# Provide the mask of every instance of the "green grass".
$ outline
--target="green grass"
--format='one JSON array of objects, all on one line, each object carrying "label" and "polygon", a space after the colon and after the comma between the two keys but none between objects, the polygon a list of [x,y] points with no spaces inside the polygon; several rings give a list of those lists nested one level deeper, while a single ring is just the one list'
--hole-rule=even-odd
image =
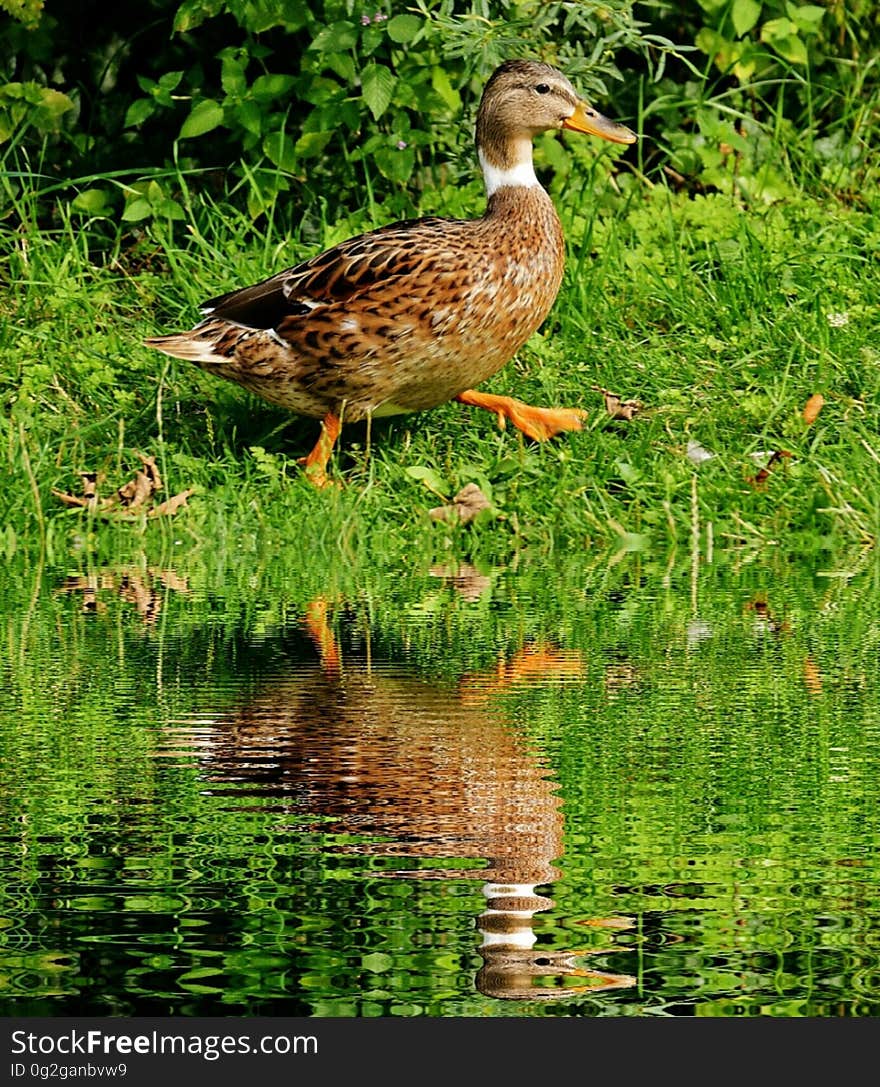
[{"label": "green grass", "polygon": [[[782,199],[746,203],[721,191],[693,197],[621,171],[615,179],[590,147],[552,187],[570,241],[566,282],[545,328],[486,388],[540,404],[585,407],[590,414],[584,431],[538,445],[497,427],[490,414],[452,404],[418,415],[346,430],[331,467],[343,487],[316,494],[295,464],[316,440],[316,424],[278,411],[233,386],[140,346],[145,336],[194,324],[200,300],[270,273],[391,215],[372,203],[360,219],[330,224],[313,215],[302,229],[289,230],[281,213],[255,226],[232,206],[183,189],[185,223],[154,222],[139,234],[123,233],[105,221],[89,226],[61,204],[53,223],[36,228],[34,207],[19,203],[22,228],[2,234],[3,263],[11,288],[0,303],[0,435],[0,550],[55,558],[111,538],[117,550],[158,553],[180,541],[207,552],[294,547],[334,560],[397,563],[455,555],[499,563],[632,553],[661,564],[698,544],[702,554],[781,552],[845,570],[872,554],[880,528],[880,345],[876,333],[880,232],[873,208],[834,192],[802,189],[790,181]],[[52,491],[79,492],[78,471],[101,471],[107,493],[134,475],[138,451],[157,456],[169,495],[187,488],[196,492],[173,519],[109,524],[59,503]],[[471,481],[490,497],[494,508],[466,527],[437,524],[427,512]],[[463,190],[428,193],[420,211],[474,216],[483,206],[477,181]],[[644,406],[632,421],[612,420],[596,385]],[[787,451],[761,488],[750,482],[771,453]],[[818,419],[808,426],[801,411],[815,392],[826,400]],[[687,454],[690,442],[714,454],[698,466]]]}]

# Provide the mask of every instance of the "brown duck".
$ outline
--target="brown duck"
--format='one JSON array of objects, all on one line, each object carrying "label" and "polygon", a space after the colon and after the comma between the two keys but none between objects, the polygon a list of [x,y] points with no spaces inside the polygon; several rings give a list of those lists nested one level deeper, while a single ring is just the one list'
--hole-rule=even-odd
[{"label": "brown duck", "polygon": [[476,144],[488,197],[485,214],[474,221],[432,217],[398,222],[346,241],[260,283],[219,296],[201,307],[205,318],[190,331],[147,339],[146,344],[235,382],[276,405],[323,421],[320,438],[303,462],[308,476],[318,487],[328,483],[326,468],[342,423],[429,409],[452,399],[492,411],[538,441],[581,426],[582,410],[533,407],[512,398],[473,390],[504,366],[542,323],[557,296],[563,275],[564,243],[561,225],[551,199],[536,178],[532,161],[532,138],[543,131],[565,128],[629,144],[638,138],[627,128],[607,119],[578,97],[568,79],[549,64],[515,59],[498,67],[485,86],[476,121]]}]

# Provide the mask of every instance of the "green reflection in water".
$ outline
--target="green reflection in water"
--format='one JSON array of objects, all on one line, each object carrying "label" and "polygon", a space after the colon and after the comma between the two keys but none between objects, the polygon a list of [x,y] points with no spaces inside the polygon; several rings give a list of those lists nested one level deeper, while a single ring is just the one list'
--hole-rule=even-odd
[{"label": "green reflection in water", "polygon": [[576,1015],[876,1015],[878,1011],[878,774],[877,585],[865,574],[846,579],[729,565],[649,571],[628,561],[585,569],[354,569],[330,584],[280,561],[257,572],[133,564],[24,575],[4,599],[4,681],[0,704],[2,871],[0,875],[0,1010],[5,1014]]}]

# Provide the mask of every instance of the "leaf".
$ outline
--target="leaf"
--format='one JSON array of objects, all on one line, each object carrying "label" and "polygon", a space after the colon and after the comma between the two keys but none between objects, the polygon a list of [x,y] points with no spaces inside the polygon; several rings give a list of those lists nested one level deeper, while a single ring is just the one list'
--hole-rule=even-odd
[{"label": "leaf", "polygon": [[772,43],[776,39],[783,39],[789,37],[797,32],[797,27],[791,20],[784,18],[770,19],[762,25],[760,36],[762,41]]},{"label": "leaf", "polygon": [[131,510],[138,508],[153,494],[152,482],[146,473],[142,471],[137,471],[135,477],[118,489],[117,496],[122,505]]},{"label": "leaf", "polygon": [[644,406],[636,399],[622,400],[620,396],[600,386],[593,386],[594,390],[602,394],[604,398],[606,411],[614,419],[619,419],[630,421]]},{"label": "leaf", "polygon": [[758,0],[733,0],[731,11],[731,16],[735,32],[738,37],[742,37],[750,31],[756,25],[761,13],[762,5]]},{"label": "leaf", "polygon": [[630,486],[632,486],[640,480],[641,474],[638,469],[627,461],[616,459],[615,465],[623,482]]},{"label": "leaf", "polygon": [[792,457],[792,452],[785,450],[777,450],[772,453],[765,467],[760,470],[754,477],[747,477],[747,481],[758,490],[763,490],[766,486],[766,481],[774,467],[782,461]]},{"label": "leaf", "polygon": [[183,70],[175,70],[163,74],[159,79],[157,86],[165,91],[170,92],[176,89],[184,74]]},{"label": "leaf", "polygon": [[767,21],[762,27],[760,36],[762,41],[770,45],[779,55],[793,63],[806,64],[808,60],[807,50],[803,41],[797,36],[798,28],[794,22],[784,17]]},{"label": "leaf", "polygon": [[207,19],[218,14],[223,8],[223,0],[186,0],[178,9],[174,20],[173,29],[176,33],[184,33],[199,26]]},{"label": "leaf", "polygon": [[698,466],[703,463],[714,458],[716,454],[713,453],[704,448],[698,441],[692,439],[688,441],[687,450],[687,455],[689,460],[693,463]]},{"label": "leaf", "polygon": [[390,954],[379,952],[373,952],[363,956],[361,960],[362,966],[367,970],[374,973],[379,973],[391,969],[394,965],[394,960]]},{"label": "leaf", "polygon": [[412,42],[415,38],[422,26],[423,20],[413,14],[399,14],[390,19],[387,25],[387,32],[392,41],[401,44]]},{"label": "leaf", "polygon": [[458,112],[461,107],[461,98],[459,92],[453,88],[446,71],[438,66],[432,67],[431,83],[434,90],[452,111]]},{"label": "leaf", "polygon": [[790,37],[775,39],[770,43],[779,55],[792,63],[804,65],[808,64],[808,53],[805,43],[798,37],[794,35]]},{"label": "leaf", "polygon": [[246,100],[238,103],[232,109],[233,118],[248,132],[257,136],[262,133],[262,120],[265,114],[254,101]]},{"label": "leaf", "polygon": [[820,6],[812,4],[797,5],[792,3],[786,3],[786,9],[790,17],[801,33],[808,34],[818,33],[820,26],[827,10]]},{"label": "leaf", "polygon": [[224,115],[222,107],[214,99],[204,99],[195,106],[182,126],[179,135],[179,139],[195,138],[212,130],[222,124]]},{"label": "leaf", "polygon": [[421,481],[432,491],[437,494],[443,496],[447,491],[447,485],[445,480],[434,470],[425,466],[410,466],[405,469],[405,473],[411,478]]},{"label": "leaf", "polygon": [[807,401],[803,410],[803,419],[809,426],[816,420],[825,402],[822,394],[816,393],[811,396]]},{"label": "leaf", "polygon": [[124,127],[133,127],[141,124],[155,112],[155,102],[149,98],[141,98],[133,101],[128,108],[125,116]]},{"label": "leaf", "polygon": [[262,142],[264,152],[274,165],[288,172],[294,172],[296,165],[296,153],[294,141],[282,130],[266,134]]},{"label": "leaf", "polygon": [[48,130],[55,131],[59,129],[62,116],[69,111],[74,109],[74,102],[64,93],[51,89],[41,88],[38,110],[40,121],[39,126],[42,132]]},{"label": "leaf", "polygon": [[247,87],[245,72],[247,61],[236,56],[229,55],[222,57],[221,72],[221,84],[226,95],[238,96],[242,95]]},{"label": "leaf", "polygon": [[71,203],[71,210],[95,217],[106,216],[111,210],[108,190],[99,188],[89,188],[78,194]]},{"label": "leaf", "polygon": [[391,103],[396,79],[390,70],[384,64],[372,63],[363,69],[361,76],[362,95],[375,120],[379,119]]},{"label": "leaf", "polygon": [[181,508],[185,506],[189,497],[195,492],[191,488],[175,495],[163,502],[156,505],[149,511],[148,516],[152,517],[165,516],[172,516]]},{"label": "leaf", "polygon": [[165,194],[160,184],[154,180],[149,180],[147,186],[145,195],[150,202],[154,207],[163,200]]},{"label": "leaf", "polygon": [[403,183],[409,180],[415,166],[415,152],[410,148],[399,149],[395,148],[379,148],[374,155],[374,159],[379,170],[382,175],[392,181]]},{"label": "leaf", "polygon": [[150,217],[153,213],[153,208],[149,201],[144,197],[138,197],[126,204],[121,216],[122,220],[128,222],[135,222],[143,220]]},{"label": "leaf", "polygon": [[618,542],[621,550],[627,553],[638,553],[647,551],[650,546],[650,538],[647,534],[625,531],[619,534]]},{"label": "leaf", "polygon": [[295,82],[294,78],[285,74],[271,73],[257,77],[251,87],[251,92],[254,98],[261,101],[268,101],[283,97],[290,91]]},{"label": "leaf", "polygon": [[821,694],[823,687],[822,674],[818,666],[809,653],[805,658],[803,664],[803,673],[804,683],[810,694],[814,695]]},{"label": "leaf", "polygon": [[305,158],[316,157],[321,154],[333,135],[332,131],[305,132],[296,142],[294,149],[297,156]]},{"label": "leaf", "polygon": [[340,21],[322,29],[313,39],[308,48],[310,52],[326,52],[337,53],[344,52],[354,47],[358,40],[358,28],[352,23],[345,21]]}]

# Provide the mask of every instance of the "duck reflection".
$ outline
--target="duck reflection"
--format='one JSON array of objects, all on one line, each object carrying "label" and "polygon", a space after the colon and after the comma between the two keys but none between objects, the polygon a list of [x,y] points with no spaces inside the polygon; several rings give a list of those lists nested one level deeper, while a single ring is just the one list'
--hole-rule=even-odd
[{"label": "duck reflection", "polygon": [[[321,830],[359,836],[358,841],[339,847],[354,854],[437,861],[430,867],[399,867],[386,874],[402,878],[482,879],[486,906],[477,920],[483,964],[476,977],[477,989],[487,996],[511,999],[552,999],[635,984],[632,977],[586,969],[583,957],[610,949],[559,952],[535,947],[534,916],[555,904],[535,890],[559,878],[556,860],[563,852],[563,822],[559,795],[537,748],[492,705],[499,693],[521,685],[583,674],[580,655],[546,646],[529,646],[491,672],[444,685],[417,678],[401,666],[372,664],[366,659],[344,659],[329,625],[326,603],[317,601],[309,607],[304,624],[319,660],[280,675],[227,718],[177,739],[190,750],[196,745],[205,775],[239,798],[273,795],[288,809],[314,818]],[[481,862],[473,870],[442,863],[464,858]]]}]

